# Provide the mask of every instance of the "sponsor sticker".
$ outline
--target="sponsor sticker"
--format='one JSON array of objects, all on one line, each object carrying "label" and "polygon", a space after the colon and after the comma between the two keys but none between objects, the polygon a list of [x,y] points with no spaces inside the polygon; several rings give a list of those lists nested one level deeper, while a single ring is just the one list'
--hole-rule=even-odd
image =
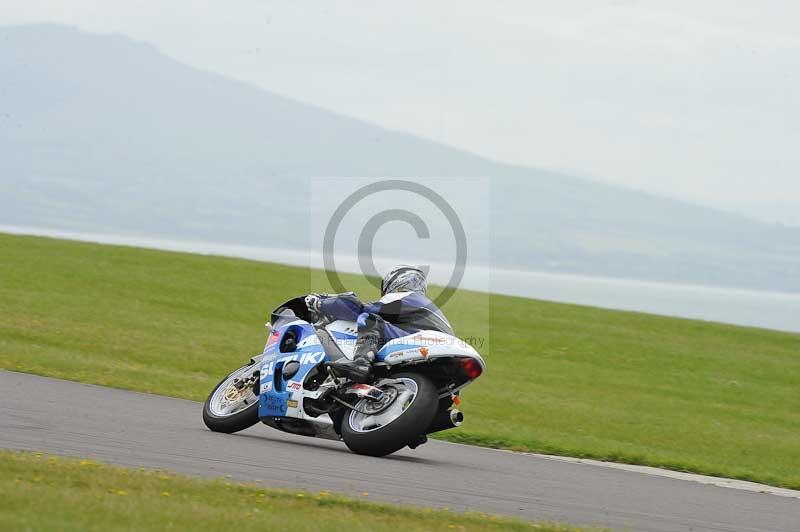
[{"label": "sponsor sticker", "polygon": [[402,357],[405,353],[405,351],[397,351],[390,354],[385,358],[390,359],[396,359]]},{"label": "sponsor sticker", "polygon": [[430,352],[430,350],[426,347],[419,347],[421,348],[410,349],[401,351],[397,351],[386,356],[384,360],[397,361],[395,360],[413,359],[418,357],[427,358]]},{"label": "sponsor sticker", "polygon": [[272,415],[282,415],[285,410],[285,405],[281,399],[272,394],[268,394],[270,395],[263,396],[263,411]]},{"label": "sponsor sticker", "polygon": [[302,389],[302,383],[298,381],[289,381],[287,384],[287,390],[298,391]]},{"label": "sponsor sticker", "polygon": [[260,390],[260,393],[267,393],[272,391],[272,382],[268,381],[264,383],[263,383]]},{"label": "sponsor sticker", "polygon": [[298,404],[298,401],[296,400],[288,400],[287,403],[287,407],[290,408],[297,408]]}]

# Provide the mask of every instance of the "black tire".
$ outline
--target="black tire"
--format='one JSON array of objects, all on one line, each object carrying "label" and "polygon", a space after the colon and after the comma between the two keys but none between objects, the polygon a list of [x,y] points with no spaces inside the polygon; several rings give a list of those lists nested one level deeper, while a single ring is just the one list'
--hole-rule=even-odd
[{"label": "black tire", "polygon": [[226,433],[234,433],[243,430],[252,426],[259,422],[258,407],[258,400],[243,410],[234,414],[227,416],[218,416],[212,413],[210,409],[210,403],[216,391],[235,373],[243,368],[239,369],[222,379],[212,390],[204,404],[203,411],[203,420],[206,426],[212,431]]},{"label": "black tire", "polygon": [[418,373],[400,373],[391,377],[412,379],[417,384],[417,394],[409,407],[399,416],[385,426],[366,432],[360,432],[353,429],[350,424],[351,412],[347,412],[343,417],[340,429],[342,438],[350,450],[358,454],[380,457],[391,454],[412,443],[416,442],[430,424],[436,414],[439,402],[437,389],[430,379]]}]

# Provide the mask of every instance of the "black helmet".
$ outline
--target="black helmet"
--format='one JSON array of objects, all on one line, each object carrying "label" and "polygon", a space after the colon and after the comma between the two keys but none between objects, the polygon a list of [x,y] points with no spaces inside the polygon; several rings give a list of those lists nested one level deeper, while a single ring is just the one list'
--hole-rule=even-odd
[{"label": "black helmet", "polygon": [[427,289],[427,285],[425,273],[417,267],[405,265],[394,266],[384,277],[381,286],[381,297],[391,293],[400,292],[417,292],[425,294]]}]

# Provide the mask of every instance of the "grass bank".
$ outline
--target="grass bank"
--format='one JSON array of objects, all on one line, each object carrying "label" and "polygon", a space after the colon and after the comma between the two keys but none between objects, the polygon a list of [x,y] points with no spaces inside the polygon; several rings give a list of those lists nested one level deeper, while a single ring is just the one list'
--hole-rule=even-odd
[{"label": "grass bank", "polygon": [[[763,330],[460,291],[445,308],[459,335],[481,337],[489,371],[464,393],[465,425],[442,436],[467,443],[660,466],[800,489],[800,335]],[[191,399],[202,400],[215,383],[250,354],[260,352],[264,342],[263,325],[268,311],[284,299],[313,290],[324,290],[323,276],[305,269],[242,260],[0,234],[0,367],[4,368]],[[367,299],[377,291],[364,280],[348,276],[345,281]]]},{"label": "grass bank", "polygon": [[174,475],[163,471],[114,467],[93,461],[67,459],[35,453],[14,453],[0,451],[0,529],[5,530],[207,530],[228,530],[235,529],[264,530],[278,528],[314,531],[372,531],[379,530],[440,531],[467,530],[482,531],[535,529],[547,532],[570,532],[578,529],[554,524],[532,523],[480,514],[457,514],[449,511],[416,509],[373,503],[326,493],[292,492],[262,488],[256,485],[236,483],[224,479],[206,480]]}]

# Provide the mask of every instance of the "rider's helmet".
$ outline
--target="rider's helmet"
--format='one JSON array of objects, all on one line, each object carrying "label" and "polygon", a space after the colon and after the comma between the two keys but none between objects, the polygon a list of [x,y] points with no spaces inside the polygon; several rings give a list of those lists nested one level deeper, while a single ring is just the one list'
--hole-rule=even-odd
[{"label": "rider's helmet", "polygon": [[381,297],[391,293],[400,292],[417,292],[425,295],[427,289],[426,274],[419,268],[414,266],[404,265],[399,265],[394,267],[384,276],[381,286]]}]

